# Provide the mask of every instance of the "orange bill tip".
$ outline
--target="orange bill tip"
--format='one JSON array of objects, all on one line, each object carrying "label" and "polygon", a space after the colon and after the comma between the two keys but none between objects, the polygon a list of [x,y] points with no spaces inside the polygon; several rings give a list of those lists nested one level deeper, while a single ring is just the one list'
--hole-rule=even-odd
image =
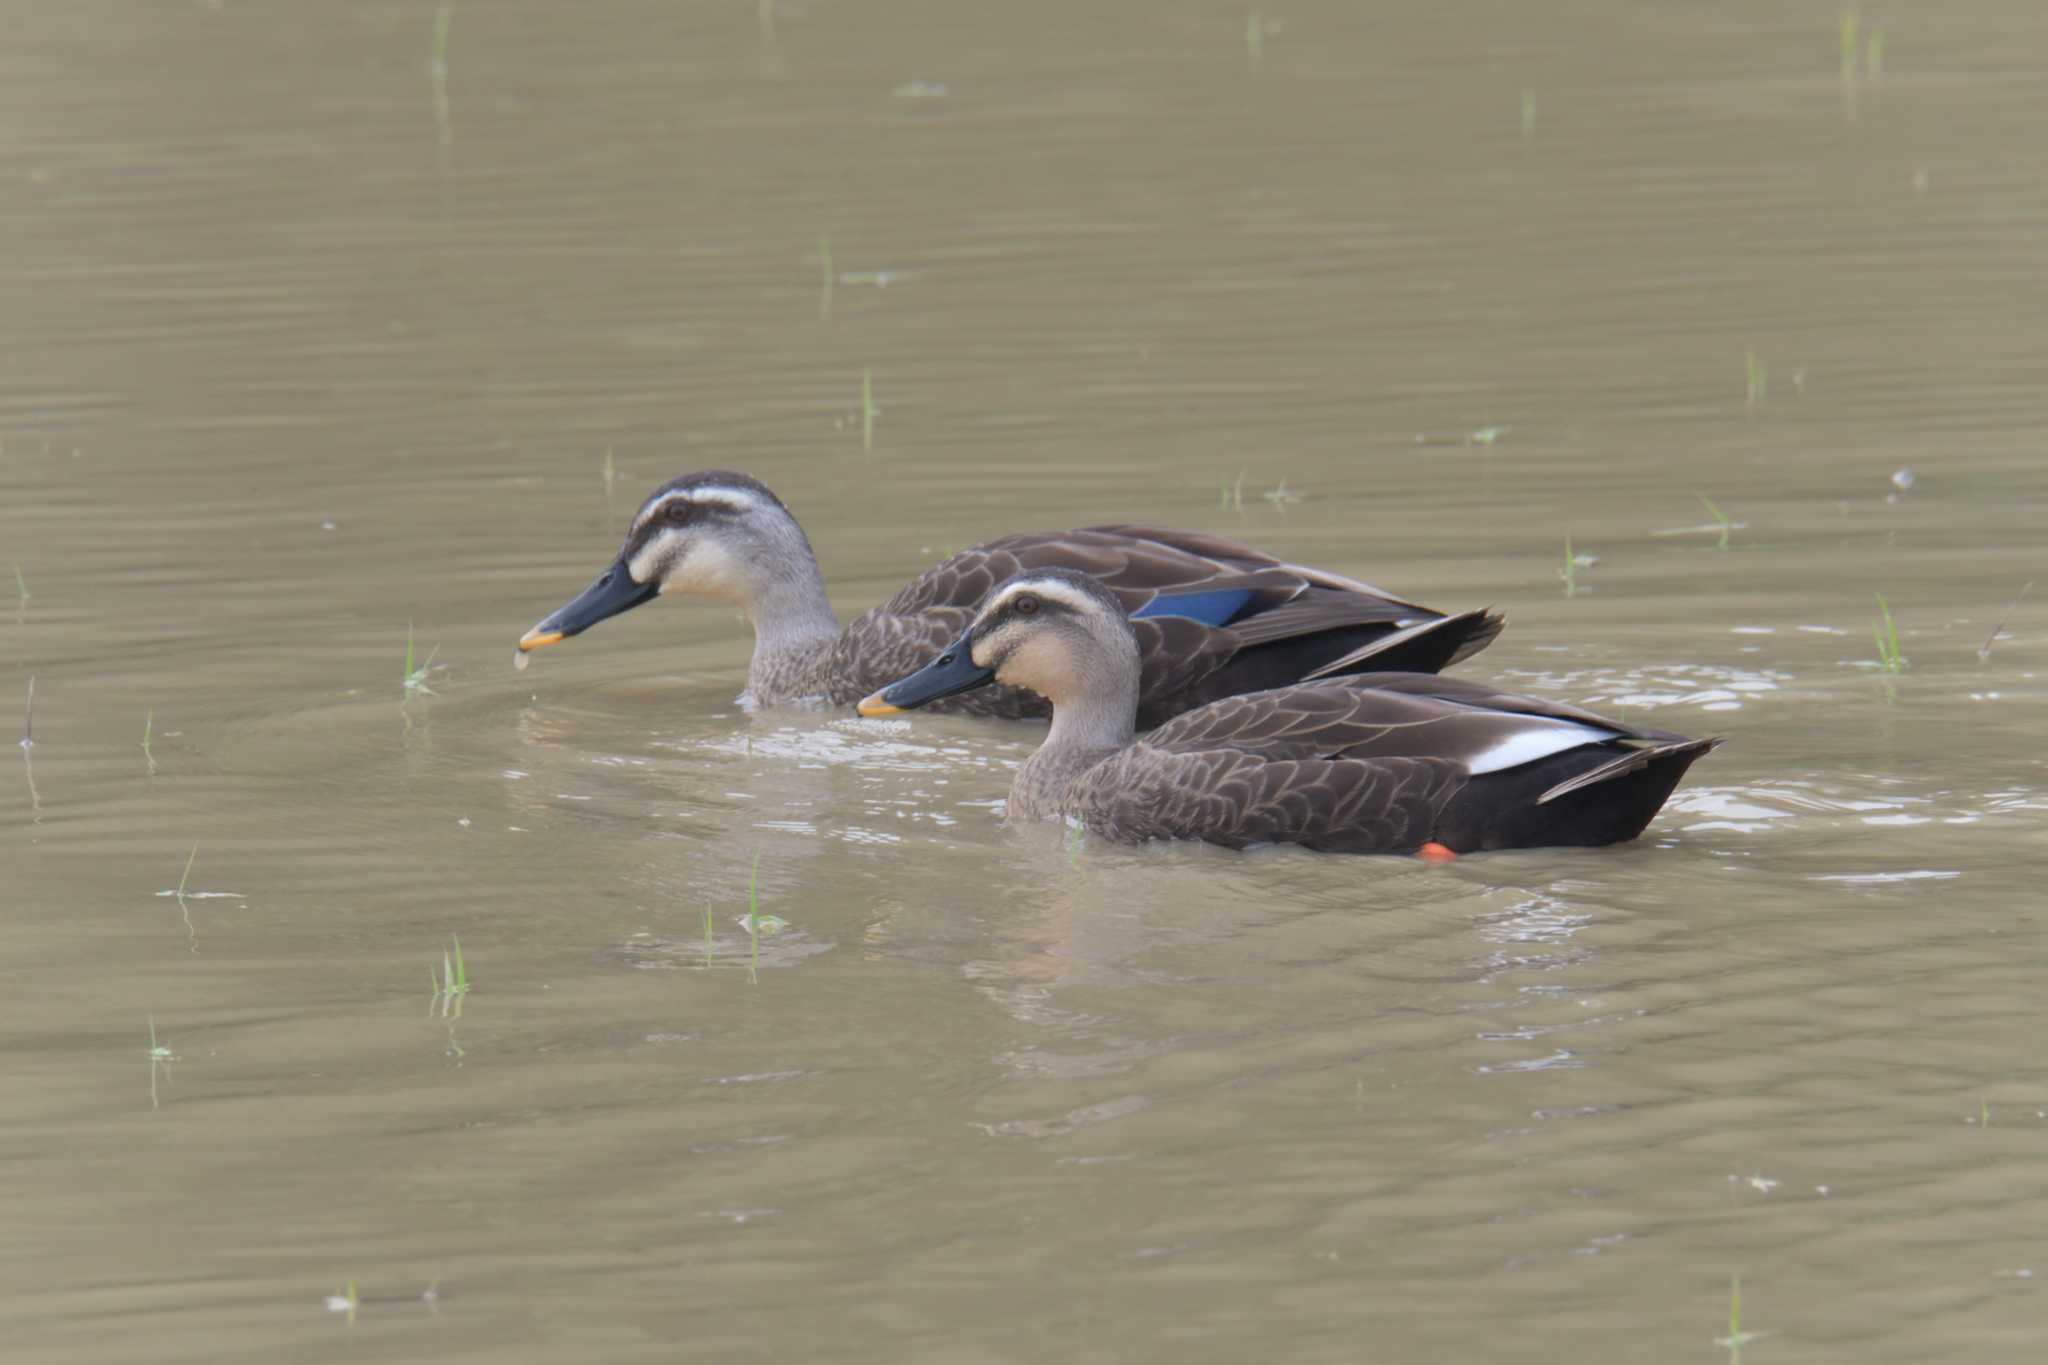
[{"label": "orange bill tip", "polygon": [[1421,860],[1433,863],[1446,863],[1456,859],[1459,855],[1447,846],[1439,842],[1429,841],[1416,850],[1415,856]]},{"label": "orange bill tip", "polygon": [[861,700],[856,706],[857,714],[864,717],[884,717],[902,714],[901,709],[886,702],[879,691]]},{"label": "orange bill tip", "polygon": [[537,628],[524,634],[518,644],[519,651],[525,652],[561,641],[565,636],[559,631],[543,631]]}]

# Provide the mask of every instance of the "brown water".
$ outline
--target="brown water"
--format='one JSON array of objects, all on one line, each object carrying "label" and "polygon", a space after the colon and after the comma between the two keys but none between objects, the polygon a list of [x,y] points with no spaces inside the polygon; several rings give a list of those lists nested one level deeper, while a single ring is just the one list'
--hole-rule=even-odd
[{"label": "brown water", "polygon": [[[1738,1275],[1751,1361],[2038,1359],[2048,1268],[2041,887],[2048,856],[2048,537],[2043,534],[2048,10],[2029,2],[1865,7],[1853,82],[1840,71],[1835,5],[1268,6],[1256,55],[1233,6],[457,3],[437,84],[432,3],[15,5],[0,68],[1,551],[31,596],[0,620],[7,707],[35,681],[34,746],[0,790],[6,1021],[0,1083],[0,1307],[10,1360],[1712,1360]],[[1471,674],[1728,740],[1635,847],[1411,862],[1058,843],[992,817],[1031,728],[737,711],[747,636],[727,610],[663,602],[511,671],[511,641],[600,567],[645,487],[709,464],[750,470],[799,509],[844,610],[867,606],[942,552],[1004,531],[1134,517],[1217,530],[1450,607],[1502,606],[1512,625]],[[471,986],[456,1019],[428,981],[458,934]],[[1870,625],[1883,592],[1911,668],[1880,674]],[[430,696],[401,688],[407,625],[434,661]],[[2040,579],[1984,661],[1977,650],[2026,581]],[[756,857],[765,938],[739,923]],[[880,411],[862,452],[861,375]]]}]

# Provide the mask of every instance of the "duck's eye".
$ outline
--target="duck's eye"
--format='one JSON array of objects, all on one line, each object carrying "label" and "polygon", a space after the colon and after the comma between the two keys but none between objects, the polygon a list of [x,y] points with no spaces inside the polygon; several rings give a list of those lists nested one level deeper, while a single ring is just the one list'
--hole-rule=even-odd
[{"label": "duck's eye", "polygon": [[1014,600],[1013,609],[1018,615],[1025,616],[1033,615],[1038,611],[1040,603],[1036,597],[1025,593]]},{"label": "duck's eye", "polygon": [[694,509],[691,503],[679,500],[668,505],[664,513],[665,520],[671,524],[679,525],[688,521]]}]

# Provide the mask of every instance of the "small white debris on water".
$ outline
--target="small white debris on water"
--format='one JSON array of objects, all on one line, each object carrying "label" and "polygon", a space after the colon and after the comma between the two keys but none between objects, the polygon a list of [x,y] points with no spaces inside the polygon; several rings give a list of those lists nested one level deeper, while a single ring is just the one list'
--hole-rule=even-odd
[{"label": "small white debris on water", "polygon": [[458,818],[457,823],[459,827],[466,828],[471,828],[472,822],[467,816]]},{"label": "small white debris on water", "polygon": [[1829,1185],[1822,1184],[1814,1186],[1814,1190],[1820,1197],[1825,1198],[1829,1197],[1831,1190]]},{"label": "small white debris on water", "polygon": [[516,671],[523,671],[529,666],[530,656],[526,651],[520,650],[515,647],[513,665]]},{"label": "small white debris on water", "polygon": [[1748,1185],[1762,1193],[1768,1194],[1783,1182],[1779,1180],[1763,1177],[1759,1174],[1753,1174],[1748,1177],[1740,1177],[1732,1174],[1727,1178],[1731,1182],[1739,1181]]},{"label": "small white debris on water", "polygon": [[326,520],[321,523],[321,529],[325,531],[333,531],[337,529],[337,523],[332,520]]},{"label": "small white debris on water", "polygon": [[331,1294],[325,1297],[325,1306],[328,1311],[334,1313],[349,1313],[358,1306],[345,1295]]},{"label": "small white debris on water", "polygon": [[1916,483],[1915,475],[1910,468],[1902,467],[1890,475],[1890,481],[1893,486],[1900,491],[1910,491]]}]

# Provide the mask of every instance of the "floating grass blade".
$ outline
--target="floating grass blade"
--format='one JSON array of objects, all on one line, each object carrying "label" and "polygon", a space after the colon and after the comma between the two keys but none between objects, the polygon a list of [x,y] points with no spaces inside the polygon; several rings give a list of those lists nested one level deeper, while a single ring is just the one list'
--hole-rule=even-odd
[{"label": "floating grass blade", "polygon": [[1280,508],[1284,512],[1287,504],[1304,501],[1306,495],[1294,490],[1289,489],[1283,477],[1275,487],[1259,495],[1265,500]]},{"label": "floating grass blade", "polygon": [[2034,585],[2034,581],[2029,580],[2021,589],[1977,652],[1981,663],[1988,661],[1994,642],[2003,631],[2011,616]]},{"label": "floating grass blade", "polygon": [[1719,537],[1715,548],[1726,551],[1730,544],[1730,536],[1735,526],[1712,499],[1704,495],[1696,494],[1696,497],[1719,527]]},{"label": "floating grass blade", "polygon": [[1577,557],[1574,552],[1570,533],[1566,532],[1564,544],[1563,562],[1558,574],[1563,583],[1564,596],[1572,598],[1576,592],[1576,581]]},{"label": "floating grass blade", "polygon": [[711,969],[713,956],[713,911],[707,903],[704,913],[704,965],[707,970]]},{"label": "floating grass blade", "polygon": [[26,751],[34,747],[33,732],[33,704],[35,688],[35,676],[31,674],[28,680],[23,736],[19,742],[19,746]]},{"label": "floating grass blade", "polygon": [[150,708],[146,716],[145,731],[139,746],[145,754],[148,776],[154,776],[157,771],[157,765],[154,759],[151,747],[153,728],[153,708]]},{"label": "floating grass blade", "polygon": [[1768,396],[1768,371],[1767,366],[1753,348],[1745,351],[1746,375],[1746,406],[1752,410],[1759,406]]},{"label": "floating grass blade", "polygon": [[875,421],[879,411],[874,402],[871,370],[864,369],[862,378],[861,397],[862,434],[864,452],[872,452]]},{"label": "floating grass blade", "polygon": [[186,896],[190,873],[196,860],[196,855],[199,845],[196,841],[188,855],[188,860],[175,893],[177,903],[180,909],[182,919],[188,933],[188,946],[191,953],[197,954],[196,937],[196,929],[191,918]]}]

